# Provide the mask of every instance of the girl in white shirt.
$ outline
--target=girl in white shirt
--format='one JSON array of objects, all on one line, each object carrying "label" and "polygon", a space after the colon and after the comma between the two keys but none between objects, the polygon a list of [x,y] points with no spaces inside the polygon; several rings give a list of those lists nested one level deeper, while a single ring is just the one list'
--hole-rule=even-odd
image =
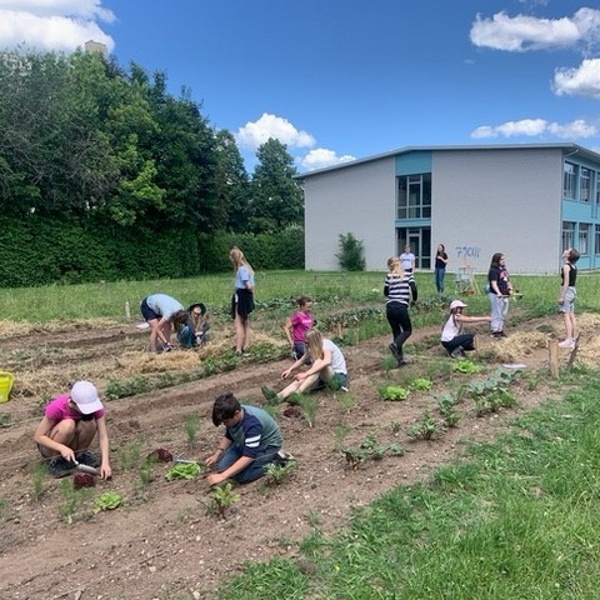
[{"label": "girl in white shirt", "polygon": [[473,317],[464,315],[462,310],[468,306],[459,300],[453,300],[450,305],[450,315],[442,330],[441,343],[451,357],[459,360],[465,358],[464,352],[475,350],[474,340],[475,334],[471,333],[462,333],[463,323],[491,322],[491,316]]}]

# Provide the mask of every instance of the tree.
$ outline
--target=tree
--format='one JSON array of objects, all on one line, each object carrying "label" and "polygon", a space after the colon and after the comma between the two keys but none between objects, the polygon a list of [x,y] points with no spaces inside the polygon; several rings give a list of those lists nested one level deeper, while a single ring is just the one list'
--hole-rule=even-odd
[{"label": "tree", "polygon": [[271,138],[258,148],[257,155],[259,163],[255,169],[251,187],[250,218],[250,229],[254,231],[277,231],[293,224],[303,224],[304,215],[302,190],[294,177],[297,173],[293,163],[293,159],[287,151],[286,146],[276,139]]}]

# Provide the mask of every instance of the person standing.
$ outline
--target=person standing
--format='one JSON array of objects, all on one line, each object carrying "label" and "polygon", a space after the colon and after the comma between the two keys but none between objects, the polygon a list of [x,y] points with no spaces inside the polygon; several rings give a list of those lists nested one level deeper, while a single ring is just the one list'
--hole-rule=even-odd
[{"label": "person standing", "polygon": [[234,268],[235,278],[234,284],[235,288],[232,299],[231,310],[232,316],[234,320],[235,329],[236,353],[240,355],[247,351],[250,343],[250,328],[249,315],[255,309],[254,298],[255,281],[254,278],[254,271],[239,248],[234,246],[231,250],[229,256]]},{"label": "person standing", "polygon": [[440,243],[437,248],[435,260],[435,281],[436,289],[439,294],[443,294],[444,290],[444,283],[446,268],[448,261],[448,256],[445,250],[445,245]]},{"label": "person standing", "polygon": [[313,303],[312,299],[306,296],[301,296],[296,300],[299,310],[287,319],[286,323],[283,329],[290,345],[293,356],[297,360],[306,353],[306,347],[305,338],[306,334],[314,325],[314,319],[311,313]]},{"label": "person standing", "polygon": [[417,302],[417,291],[413,275],[404,271],[400,259],[396,257],[390,257],[387,262],[389,271],[385,277],[384,286],[384,294],[387,298],[386,305],[386,316],[392,330],[393,340],[389,348],[399,366],[407,364],[403,351],[403,345],[412,333],[412,326],[408,309],[411,302]]},{"label": "person standing", "polygon": [[512,292],[512,287],[506,267],[505,257],[503,253],[497,252],[492,257],[490,267],[488,274],[488,296],[490,300],[491,308],[491,335],[495,338],[502,338],[507,336],[504,332],[504,327],[509,305],[509,298]]},{"label": "person standing", "polygon": [[558,300],[559,304],[559,312],[563,313],[566,332],[565,339],[559,343],[559,347],[571,349],[575,347],[576,327],[574,307],[577,294],[576,289],[577,268],[576,264],[579,259],[580,255],[578,251],[568,247],[563,253],[564,264],[561,270],[561,287]]},{"label": "person standing", "polygon": [[460,360],[465,358],[464,352],[475,350],[474,339],[476,334],[470,333],[463,333],[463,323],[491,322],[491,317],[487,316],[477,317],[464,315],[463,310],[468,306],[460,300],[453,300],[450,305],[450,314],[442,330],[441,339],[441,344],[448,353],[451,358]]},{"label": "person standing", "polygon": [[140,310],[145,320],[151,328],[149,344],[149,349],[152,353],[157,351],[157,341],[160,340],[163,344],[162,349],[169,352],[172,348],[170,341],[173,321],[173,317],[180,311],[184,311],[183,305],[177,300],[166,294],[154,294],[145,298],[140,305]]},{"label": "person standing", "polygon": [[404,251],[399,257],[402,265],[403,271],[408,274],[414,273],[416,259],[415,255],[411,251],[411,247],[409,243],[404,246]]}]

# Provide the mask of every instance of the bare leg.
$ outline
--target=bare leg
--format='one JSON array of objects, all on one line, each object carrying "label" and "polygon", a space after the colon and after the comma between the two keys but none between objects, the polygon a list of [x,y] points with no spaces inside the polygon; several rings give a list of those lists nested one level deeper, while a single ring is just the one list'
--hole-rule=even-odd
[{"label": "bare leg", "polygon": [[571,319],[571,313],[565,312],[564,315],[564,321],[566,333],[566,338],[565,336],[565,340],[574,339],[574,332],[573,323]]},{"label": "bare leg", "polygon": [[281,399],[285,399],[294,393],[303,393],[308,390],[317,382],[320,377],[321,373],[316,373],[311,375],[300,381],[295,380],[282,390],[278,395]]},{"label": "bare leg", "polygon": [[[73,448],[76,437],[77,423],[72,419],[64,419],[57,424],[48,434],[48,435],[52,440],[71,448]],[[41,447],[42,456],[48,457],[59,456],[60,453],[45,447]]]},{"label": "bare leg", "polygon": [[236,348],[236,352],[241,353],[244,349],[244,345],[246,334],[246,325],[247,319],[243,319],[240,315],[236,313],[234,321],[235,330]]},{"label": "bare leg", "polygon": [[245,351],[247,350],[250,344],[250,322],[248,318],[247,317],[244,321],[244,335],[243,348],[241,348]]},{"label": "bare leg", "polygon": [[148,348],[150,352],[156,352],[157,348],[158,332],[158,327],[159,319],[152,319],[147,321],[151,329],[149,342],[149,346]]},{"label": "bare leg", "polygon": [[87,421],[80,420],[76,425],[76,433],[73,446],[71,446],[77,454],[87,450],[90,446],[97,432],[97,428],[96,419],[91,420]]}]

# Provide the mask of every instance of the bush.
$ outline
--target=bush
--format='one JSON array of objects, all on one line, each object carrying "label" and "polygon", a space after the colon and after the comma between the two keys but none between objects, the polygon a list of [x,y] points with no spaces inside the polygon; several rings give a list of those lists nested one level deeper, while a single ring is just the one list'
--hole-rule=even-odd
[{"label": "bush", "polygon": [[340,265],[343,270],[352,271],[364,271],[366,267],[366,263],[364,255],[364,243],[360,240],[356,239],[354,235],[350,232],[345,235],[340,233],[339,240],[340,253],[335,255]]}]

